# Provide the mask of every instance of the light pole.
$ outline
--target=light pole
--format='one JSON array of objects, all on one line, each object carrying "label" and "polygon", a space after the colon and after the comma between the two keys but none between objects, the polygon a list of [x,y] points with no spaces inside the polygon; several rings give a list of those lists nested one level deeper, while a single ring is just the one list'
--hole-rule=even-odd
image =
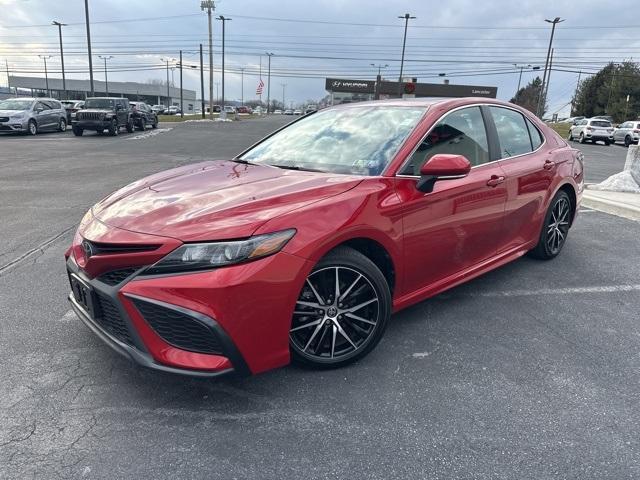
[{"label": "light pole", "polygon": [[46,84],[47,96],[50,97],[51,95],[49,88],[48,80],[47,63],[47,59],[49,59],[53,57],[49,55],[37,55],[44,61],[45,77]]},{"label": "light pole", "polygon": [[389,65],[387,64],[384,65],[380,64],[377,65],[373,63],[370,63],[370,66],[373,66],[375,69],[377,66],[378,72],[378,78],[381,74],[381,69],[389,67]]},{"label": "light pole", "polygon": [[166,62],[166,73],[167,93],[167,108],[171,106],[170,92],[169,75],[169,62],[174,61],[176,60],[173,58],[161,58],[161,61]]},{"label": "light pole", "polygon": [[282,87],[282,100],[283,108],[287,108],[285,106],[285,89],[287,85],[287,84],[282,83],[281,85]]},{"label": "light pole", "polygon": [[241,105],[245,106],[244,105],[244,87],[243,80],[244,72],[245,68],[240,68],[241,74]]},{"label": "light pole", "polygon": [[[180,107],[181,117],[184,117],[184,110],[183,89],[183,67],[194,69],[199,69],[196,65],[183,64],[182,59],[182,50],[180,50],[180,62],[177,66],[180,72]],[[203,90],[201,93],[204,94]],[[202,74],[201,77],[202,80]]]},{"label": "light pole", "polygon": [[104,60],[105,83],[106,94],[107,96],[109,95],[108,86],[107,65],[107,60],[114,58],[112,55],[106,56],[99,55],[99,59],[100,58]]},{"label": "light pole", "polygon": [[64,24],[57,21],[52,21],[52,25],[57,25],[59,32],[59,38],[60,52],[61,60],[62,74],[63,88],[65,99],[68,98],[66,87],[65,69],[64,64],[63,44],[62,41],[62,26],[66,26],[68,24]]},{"label": "light pole", "polygon": [[215,10],[215,4],[213,0],[201,0],[201,10],[207,11],[208,19],[209,48],[209,86],[210,114],[210,118],[213,118],[212,100],[213,96],[213,45],[212,22],[212,11]]},{"label": "light pole", "polygon": [[267,94],[267,116],[269,113],[270,107],[269,102],[270,104],[270,74],[271,58],[274,54],[269,52],[265,52],[268,57],[268,73]]},{"label": "light pole", "polygon": [[406,44],[406,40],[408,24],[409,19],[414,19],[417,17],[413,16],[406,12],[404,16],[398,16],[398,18],[403,19],[404,17],[405,21],[404,33],[403,42],[402,53],[400,71],[398,85],[398,95],[401,96],[402,86],[402,81],[403,67],[405,51]]},{"label": "light pole", "polygon": [[204,119],[206,114],[205,109],[205,102],[204,83],[203,60],[203,51],[202,44],[199,44],[199,52],[200,66],[201,100],[201,111],[202,119]]},{"label": "light pole", "polygon": [[222,95],[221,116],[223,119],[226,118],[226,112],[224,111],[225,99],[225,27],[226,21],[230,21],[233,19],[221,15],[216,18],[222,22],[222,63],[221,67],[222,77]]},{"label": "light pole", "polygon": [[94,96],[94,84],[92,64],[92,56],[91,45],[90,30],[89,13],[88,4],[88,0],[85,0],[85,10],[86,32],[87,36],[88,58],[89,63],[90,85],[90,90],[91,96]]},{"label": "light pole", "polygon": [[219,88],[220,82],[214,82],[216,87],[216,96],[215,98],[216,102],[219,102]]},{"label": "light pole", "polygon": [[537,107],[536,112],[539,117],[542,117],[542,112],[541,112],[544,108],[544,96],[546,85],[548,68],[554,34],[556,25],[564,21],[559,17],[557,17],[552,20],[546,19],[545,18],[545,22],[552,24],[552,29],[548,49],[542,83],[538,98],[538,103]]}]

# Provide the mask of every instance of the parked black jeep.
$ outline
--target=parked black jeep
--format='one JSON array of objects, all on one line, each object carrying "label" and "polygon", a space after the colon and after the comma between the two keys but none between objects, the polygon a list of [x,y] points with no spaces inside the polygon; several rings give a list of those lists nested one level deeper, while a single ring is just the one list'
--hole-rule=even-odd
[{"label": "parked black jeep", "polygon": [[92,130],[101,135],[106,129],[113,136],[118,135],[120,128],[125,127],[128,132],[133,132],[134,128],[132,113],[129,106],[129,100],[125,98],[113,97],[92,97],[85,100],[84,108],[76,113],[75,119],[72,123],[72,127],[73,133],[77,136],[81,136],[85,130]]},{"label": "parked black jeep", "polygon": [[132,101],[130,103],[134,124],[139,130],[144,131],[148,125],[153,128],[157,128],[158,124],[158,116],[145,102]]}]

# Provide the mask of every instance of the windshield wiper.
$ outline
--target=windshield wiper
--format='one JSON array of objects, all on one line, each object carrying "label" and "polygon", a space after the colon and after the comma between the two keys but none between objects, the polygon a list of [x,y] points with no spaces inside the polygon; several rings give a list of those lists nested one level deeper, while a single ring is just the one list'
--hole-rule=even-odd
[{"label": "windshield wiper", "polygon": [[315,169],[302,167],[291,165],[287,165],[269,164],[270,166],[288,170],[305,171],[314,172],[327,173],[322,170]]},{"label": "windshield wiper", "polygon": [[247,161],[247,160],[235,158],[236,159],[232,159],[233,162],[248,165],[257,165],[257,164]]}]

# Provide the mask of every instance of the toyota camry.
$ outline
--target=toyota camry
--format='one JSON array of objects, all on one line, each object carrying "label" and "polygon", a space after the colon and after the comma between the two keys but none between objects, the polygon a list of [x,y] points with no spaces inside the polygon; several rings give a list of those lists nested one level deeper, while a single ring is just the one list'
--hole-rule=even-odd
[{"label": "toyota camry", "polygon": [[484,98],[418,99],[356,103],[323,109],[296,120],[231,159],[213,160],[161,172],[131,183],[96,203],[82,219],[65,259],[71,290],[69,300],[76,314],[105,343],[142,366],[203,377],[229,373],[254,374],[295,362],[318,368],[340,367],[368,355],[380,341],[392,314],[527,254],[546,261],[560,254],[579,207],[584,185],[582,155],[529,112],[511,104]]}]

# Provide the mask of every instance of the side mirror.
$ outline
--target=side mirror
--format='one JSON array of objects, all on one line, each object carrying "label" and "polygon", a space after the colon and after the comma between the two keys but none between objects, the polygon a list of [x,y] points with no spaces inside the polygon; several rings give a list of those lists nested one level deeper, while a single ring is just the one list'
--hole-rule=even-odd
[{"label": "side mirror", "polygon": [[429,193],[432,191],[436,181],[441,180],[459,178],[467,176],[471,169],[471,165],[468,159],[464,155],[446,154],[436,154],[431,158],[421,167],[420,172],[421,177],[417,184],[417,189],[425,193]]}]

